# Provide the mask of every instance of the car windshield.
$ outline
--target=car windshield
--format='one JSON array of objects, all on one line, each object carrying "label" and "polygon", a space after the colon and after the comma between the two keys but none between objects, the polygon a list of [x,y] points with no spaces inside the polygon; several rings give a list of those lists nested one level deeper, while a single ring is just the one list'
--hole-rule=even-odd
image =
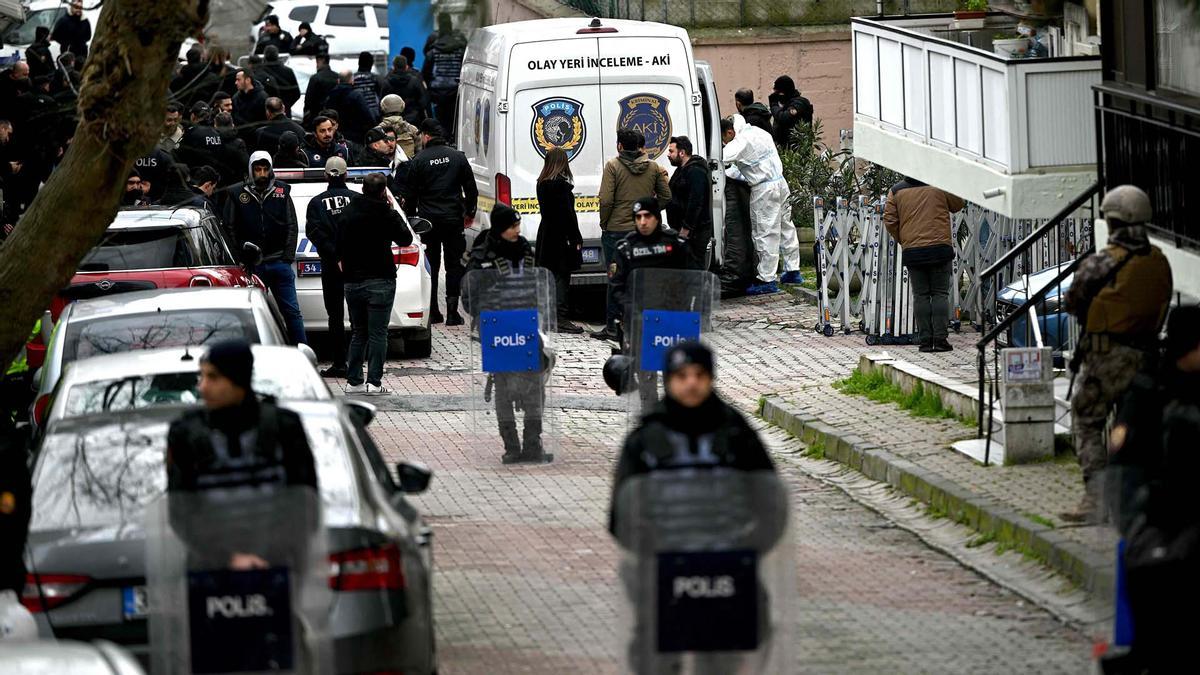
[{"label": "car windshield", "polygon": [[187,267],[194,265],[194,257],[181,227],[176,226],[158,228],[121,229],[108,231],[97,245],[84,258],[79,269],[84,272],[96,272]]},{"label": "car windshield", "polygon": [[241,338],[253,343],[259,343],[260,339],[251,310],[245,309],[208,309],[107,316],[70,323],[64,338],[63,363],[102,354],[123,353],[137,350],[200,345],[219,340]]},{"label": "car windshield", "polygon": [[[168,405],[187,405],[199,403],[198,375],[196,371],[139,375],[78,383],[70,387],[62,417],[72,417]],[[318,390],[311,378],[299,377],[284,364],[274,368],[264,368],[262,359],[257,357],[252,382],[252,389],[260,395],[267,395],[279,399],[309,400],[327,398],[327,394]]]},{"label": "car windshield", "polygon": [[[118,415],[100,421],[85,419],[50,428],[38,452],[39,462],[34,481],[31,530],[37,531],[139,524],[145,507],[166,489],[166,474],[163,462],[169,425],[176,415],[165,410]],[[352,518],[357,508],[357,491],[345,433],[338,418],[331,414],[301,415],[314,454],[326,525],[339,525]]]},{"label": "car windshield", "polygon": [[65,7],[58,7],[30,12],[26,14],[26,20],[20,25],[10,28],[3,36],[4,43],[11,45],[27,45],[32,44],[35,38],[36,29],[42,25],[52,29],[55,22],[65,11]]}]

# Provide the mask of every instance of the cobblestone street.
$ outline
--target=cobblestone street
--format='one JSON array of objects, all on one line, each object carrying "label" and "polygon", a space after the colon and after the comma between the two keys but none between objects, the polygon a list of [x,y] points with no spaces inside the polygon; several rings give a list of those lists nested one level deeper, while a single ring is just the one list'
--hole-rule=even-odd
[{"label": "cobblestone street", "polygon": [[[608,347],[585,336],[556,335],[559,351],[552,394],[562,407],[554,411],[557,461],[547,466],[502,466],[495,429],[473,432],[465,329],[438,327],[432,359],[389,362],[385,382],[397,395],[370,399],[381,411],[371,430],[391,462],[401,458],[428,463],[436,476],[428,493],[413,499],[435,530],[435,612],[442,673],[526,673],[619,672],[617,550],[606,529],[611,472],[626,425],[623,402],[605,389],[599,372]],[[798,619],[795,634],[795,672],[1039,672],[1088,673],[1089,637],[963,566],[828,483],[805,472],[794,458],[804,446],[781,431],[763,431],[792,492]],[[860,336],[819,337],[810,329],[816,311],[780,294],[726,302],[720,311],[716,336],[718,388],[749,416],[761,395],[784,392],[823,399],[839,395],[826,385],[850,372],[866,348]],[[953,421],[942,432],[953,435]],[[971,357],[955,351],[960,362]]]}]

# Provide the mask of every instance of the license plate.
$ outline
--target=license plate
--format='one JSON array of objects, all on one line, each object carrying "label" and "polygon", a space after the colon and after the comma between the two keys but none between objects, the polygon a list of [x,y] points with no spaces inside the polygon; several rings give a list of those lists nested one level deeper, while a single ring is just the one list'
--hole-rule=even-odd
[{"label": "license plate", "polygon": [[318,276],[322,274],[322,265],[321,261],[302,261],[297,263],[299,276]]},{"label": "license plate", "polygon": [[133,620],[146,618],[148,611],[146,588],[145,586],[123,587],[123,615],[125,620]]},{"label": "license plate", "polygon": [[582,262],[586,264],[596,264],[600,262],[601,254],[600,248],[590,247],[582,249]]}]

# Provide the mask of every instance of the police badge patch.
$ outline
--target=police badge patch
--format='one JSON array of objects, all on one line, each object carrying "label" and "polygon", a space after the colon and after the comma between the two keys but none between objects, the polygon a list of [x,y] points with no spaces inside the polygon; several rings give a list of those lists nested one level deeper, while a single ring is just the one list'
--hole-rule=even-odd
[{"label": "police badge patch", "polygon": [[649,93],[638,93],[619,100],[619,126],[636,130],[644,135],[646,142],[646,151],[651,160],[656,159],[666,151],[672,134],[672,128],[668,108],[669,101],[664,97]]},{"label": "police badge patch", "polygon": [[586,139],[586,128],[582,114],[582,104],[572,99],[556,97],[543,100],[533,105],[534,115],[531,132],[535,147],[540,155],[544,158],[550,149],[561,148],[566,152],[569,162],[581,151]]}]

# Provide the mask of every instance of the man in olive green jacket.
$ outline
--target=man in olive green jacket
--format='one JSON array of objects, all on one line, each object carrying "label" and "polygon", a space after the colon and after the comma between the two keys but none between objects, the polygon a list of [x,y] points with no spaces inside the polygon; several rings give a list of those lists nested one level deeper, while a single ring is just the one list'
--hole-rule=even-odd
[{"label": "man in olive green jacket", "polygon": [[[662,204],[670,199],[669,179],[665,168],[650,159],[645,152],[645,138],[640,132],[622,127],[617,133],[618,156],[608,161],[604,166],[599,193],[599,211],[602,249],[610,280],[614,270],[617,243],[634,229],[632,204],[643,196],[655,196]],[[613,297],[613,288],[610,282],[607,293],[606,325],[602,330],[591,334],[593,338],[613,340],[617,338],[615,325],[621,310]]]}]

